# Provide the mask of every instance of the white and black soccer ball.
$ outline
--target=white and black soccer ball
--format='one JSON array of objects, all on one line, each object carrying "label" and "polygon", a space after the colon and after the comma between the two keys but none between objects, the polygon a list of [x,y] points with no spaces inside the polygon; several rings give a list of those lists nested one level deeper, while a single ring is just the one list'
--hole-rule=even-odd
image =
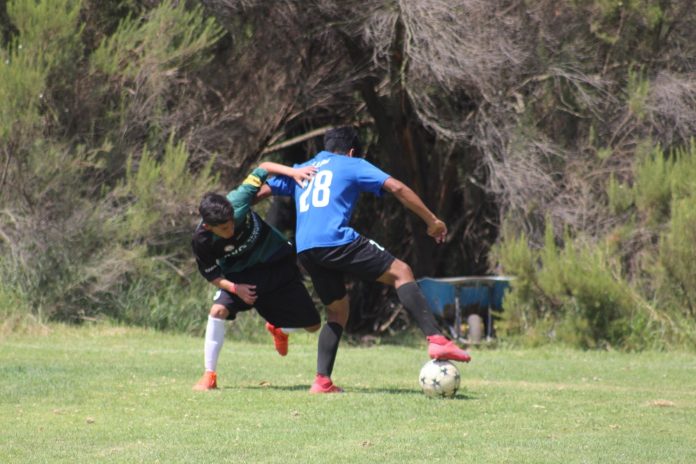
[{"label": "white and black soccer ball", "polygon": [[431,397],[445,397],[449,398],[454,397],[460,385],[461,378],[459,371],[455,365],[448,361],[444,360],[431,360],[424,365],[420,371],[419,378],[419,383],[425,395]]}]

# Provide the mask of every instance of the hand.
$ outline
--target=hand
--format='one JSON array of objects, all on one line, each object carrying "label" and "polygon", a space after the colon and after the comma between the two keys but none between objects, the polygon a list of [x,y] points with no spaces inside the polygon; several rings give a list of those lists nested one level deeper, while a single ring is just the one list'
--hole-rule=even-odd
[{"label": "hand", "polygon": [[439,219],[435,219],[435,221],[428,226],[427,230],[427,234],[435,239],[436,243],[444,243],[447,235],[447,228],[445,223]]},{"label": "hand", "polygon": [[293,168],[293,173],[292,177],[299,186],[303,188],[306,187],[307,184],[317,172],[317,168],[314,166],[307,166],[300,168]]},{"label": "hand", "polygon": [[254,285],[236,283],[235,286],[236,293],[246,304],[253,305],[257,298],[256,293],[256,286]]}]

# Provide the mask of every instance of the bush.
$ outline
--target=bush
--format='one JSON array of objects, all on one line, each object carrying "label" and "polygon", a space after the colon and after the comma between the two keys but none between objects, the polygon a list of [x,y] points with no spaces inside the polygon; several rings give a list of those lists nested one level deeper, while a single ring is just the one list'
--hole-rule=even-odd
[{"label": "bush", "polygon": [[530,248],[527,237],[505,228],[502,241],[494,248],[494,256],[507,272],[518,277],[506,301],[503,329],[506,334],[524,337],[528,343],[536,344],[556,340],[585,348],[611,346],[627,349],[673,346],[696,347],[696,252],[693,245],[696,241],[696,146],[692,140],[687,148],[673,150],[668,156],[659,146],[646,149],[636,164],[633,186],[629,188],[610,175],[607,182],[608,207],[616,214],[631,213],[635,218],[609,230],[606,237],[593,242],[580,234],[571,235],[567,230],[561,242],[554,234],[551,222],[547,220],[545,242],[537,249]]},{"label": "bush", "polygon": [[[16,0],[6,3],[13,36],[0,51],[0,152],[13,154],[4,159],[0,187],[0,310],[5,318],[30,316],[37,320],[78,322],[106,317],[129,323],[181,330],[196,330],[195,325],[204,325],[208,290],[190,276],[195,271],[189,245],[190,234],[196,222],[195,206],[203,192],[214,188],[218,178],[211,174],[213,158],[192,168],[186,143],[176,139],[176,129],[163,116],[177,82],[209,60],[206,50],[219,39],[222,30],[202,14],[202,7],[187,9],[184,2],[165,1],[137,17],[129,17],[93,51],[84,48],[79,20],[82,2],[75,0]],[[72,120],[63,116],[73,105],[85,112]],[[126,138],[130,127],[138,127],[138,133]],[[71,134],[70,120],[81,130]],[[84,61],[92,64],[85,75]],[[81,98],[94,97],[86,106]]]},{"label": "bush", "polygon": [[80,43],[81,29],[78,25],[78,16],[81,4],[80,0],[15,0],[7,2],[7,13],[17,33],[6,48],[0,48],[0,99],[3,103],[0,107],[0,144],[14,143],[14,147],[22,147],[23,143],[32,140],[36,130],[45,122],[44,118],[55,116],[49,112],[43,111],[49,100],[49,78],[68,78],[67,68],[74,68],[74,63],[81,50]]},{"label": "bush", "polygon": [[659,252],[659,262],[662,272],[659,273],[660,300],[667,302],[676,309],[676,313],[692,319],[696,316],[696,246],[696,196],[687,198],[677,199],[673,202],[671,219],[668,225],[668,229],[661,238]]},{"label": "bush", "polygon": [[[531,250],[524,235],[505,240],[495,248],[495,255],[507,273],[517,276],[505,303],[503,330],[507,334],[527,337],[527,343],[538,344],[554,340],[584,348],[592,348],[614,346],[625,346],[629,339],[634,343],[635,338],[649,340],[645,325],[638,324],[646,305],[636,294],[621,274],[619,263],[598,246],[565,235],[563,247],[557,246],[551,223],[547,222],[545,245],[539,250]],[[637,347],[645,346],[639,342]]]},{"label": "bush", "polygon": [[114,33],[105,38],[89,57],[93,94],[92,99],[102,99],[103,105],[95,111],[94,117],[98,123],[112,129],[117,125],[120,136],[111,140],[119,140],[125,137],[127,142],[148,140],[161,143],[161,137],[167,137],[168,131],[178,129],[169,125],[177,123],[168,119],[176,112],[171,103],[179,100],[180,87],[190,83],[186,82],[187,72],[199,69],[212,58],[211,47],[221,38],[223,31],[212,18],[205,17],[201,5],[189,10],[185,3],[167,0],[140,17],[128,17],[122,20]]},{"label": "bush", "polygon": [[637,164],[634,187],[636,206],[641,213],[646,216],[649,223],[654,225],[668,219],[671,201],[672,181],[675,174],[674,161],[666,157],[661,147],[656,147],[643,156]]},{"label": "bush", "polygon": [[622,214],[628,210],[634,203],[634,194],[631,188],[616,180],[616,177],[612,174],[609,179],[607,186],[607,195],[609,207],[613,214]]}]

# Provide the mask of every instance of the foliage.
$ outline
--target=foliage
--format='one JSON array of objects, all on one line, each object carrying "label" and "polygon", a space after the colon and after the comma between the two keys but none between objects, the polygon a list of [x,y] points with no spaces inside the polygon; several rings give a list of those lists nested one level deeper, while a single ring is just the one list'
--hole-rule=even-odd
[{"label": "foliage", "polygon": [[105,108],[121,127],[123,131],[151,131],[150,137],[159,135],[154,131],[167,129],[162,120],[166,118],[168,112],[165,107],[172,95],[172,91],[178,89],[174,82],[184,80],[188,69],[199,69],[212,59],[209,48],[220,39],[222,31],[213,18],[205,17],[200,5],[188,11],[185,3],[166,0],[142,17],[127,17],[122,20],[114,33],[104,39],[90,56],[90,70],[94,78],[104,82],[104,86],[94,89],[112,103]]},{"label": "foliage", "polygon": [[546,339],[555,339],[576,346],[587,348],[607,346],[626,346],[627,337],[645,337],[648,333],[637,333],[634,326],[631,331],[626,330],[627,323],[635,319],[642,308],[636,306],[635,296],[625,280],[618,273],[617,264],[600,248],[572,240],[570,236],[566,235],[564,248],[557,247],[550,222],[546,230],[546,240],[543,248],[537,251],[528,249],[526,237],[522,236],[506,241],[498,247],[503,269],[517,277],[511,293],[506,300],[506,329],[510,332],[532,336],[532,343],[542,342]]},{"label": "foliage", "polygon": [[[696,273],[693,250],[696,203],[696,145],[693,139],[687,147],[677,148],[668,157],[658,148],[653,155],[637,166],[638,171],[634,188],[638,197],[645,199],[637,204],[639,212],[650,220],[654,218],[656,210],[661,212],[661,219],[656,233],[659,238],[659,245],[652,260],[656,263],[650,270],[656,283],[649,287],[655,289],[658,300],[664,308],[689,325],[693,319],[695,299]],[[692,331],[688,330],[688,335],[693,336]]]},{"label": "foliage", "polygon": [[168,0],[161,3],[145,17],[137,18],[128,17],[121,21],[116,31],[104,40],[91,56],[91,63],[94,69],[111,76],[118,76],[123,83],[139,79],[149,79],[151,85],[158,80],[157,74],[174,74],[183,66],[199,66],[211,56],[204,52],[220,38],[222,31],[213,19],[204,17],[201,13],[202,6],[198,6],[189,11],[184,3]]},{"label": "foliage", "polygon": [[[81,321],[104,317],[163,328],[197,331],[202,312],[193,310],[204,300],[202,285],[191,285],[190,257],[185,238],[195,223],[195,204],[204,191],[213,189],[219,179],[211,173],[215,157],[193,166],[189,149],[176,133],[181,123],[162,119],[168,102],[163,96],[177,93],[177,79],[181,82],[209,61],[206,51],[222,34],[212,19],[204,17],[201,7],[187,9],[183,2],[164,2],[136,17],[129,16],[94,49],[85,49],[82,40],[83,26],[78,22],[82,9],[92,5],[68,0],[57,2],[18,0],[8,3],[7,13],[16,33],[2,52],[0,94],[6,103],[0,111],[0,148],[4,156],[0,192],[0,245],[4,251],[0,257],[0,307],[16,315],[30,314],[41,322],[49,320]],[[83,101],[84,121],[65,115]],[[72,91],[65,84],[72,79],[88,90],[83,93]],[[141,133],[127,135],[135,122]],[[92,68],[81,66],[85,52]],[[110,97],[111,88],[118,89],[115,99]],[[129,91],[137,88],[136,99]]]},{"label": "foliage", "polygon": [[[224,0],[182,1],[9,0],[0,4],[0,219],[0,293],[10,306],[48,318],[77,321],[104,316],[190,330],[192,323],[172,305],[189,312],[207,288],[196,274],[187,244],[200,191],[236,183],[265,153],[291,165],[321,147],[320,136],[327,126],[357,123],[368,144],[368,160],[410,185],[449,227],[448,242],[436,247],[421,220],[395,202],[368,199],[357,207],[354,225],[411,264],[417,276],[483,274],[498,260],[521,273],[511,296],[510,333],[532,333],[587,347],[693,344],[690,235],[695,157],[689,139],[696,132],[695,11],[689,1],[610,0],[518,2],[505,0],[309,1]],[[373,330],[400,310],[381,287],[356,285],[350,290],[355,312],[365,317],[348,330]],[[489,260],[489,248],[497,241],[497,258]],[[276,226],[292,230],[292,221]]]},{"label": "foliage", "polygon": [[6,46],[0,49],[0,96],[3,102],[0,112],[0,140],[4,144],[11,138],[19,145],[31,139],[21,139],[22,135],[27,135],[41,123],[42,116],[52,116],[42,114],[41,107],[49,97],[47,90],[47,78],[60,78],[80,53],[80,29],[77,24],[81,0],[36,1],[14,0],[7,3],[7,14],[19,34]]},{"label": "foliage", "polygon": [[154,155],[145,148],[140,155],[137,164],[132,155],[128,159],[124,183],[113,192],[117,198],[129,197],[133,199],[125,212],[125,223],[119,224],[115,234],[121,234],[122,240],[133,241],[143,238],[148,238],[150,243],[159,241],[163,237],[171,235],[173,230],[186,228],[191,221],[186,219],[191,195],[196,194],[200,195],[218,182],[211,172],[213,158],[196,174],[190,173],[188,167],[189,154],[186,146],[183,142],[176,143],[171,135],[165,146],[161,162],[157,161]]},{"label": "foliage", "polygon": [[660,278],[660,293],[663,299],[676,309],[677,314],[681,315],[688,320],[692,320],[696,314],[696,250],[694,246],[696,238],[696,195],[683,199],[675,199],[672,206],[672,215],[666,232],[662,235],[659,250],[659,261],[662,273],[657,274]]},{"label": "foliage", "polygon": [[635,202],[635,194],[631,188],[617,180],[615,176],[611,175],[607,184],[607,196],[609,209],[615,214],[621,214],[627,211]]},{"label": "foliage", "polygon": [[[678,149],[668,156],[657,146],[637,163],[634,184],[630,191],[610,177],[608,186],[609,206],[619,213],[635,208],[641,223],[626,224],[621,231],[612,231],[604,242],[589,242],[580,236],[572,236],[566,231],[563,240],[564,246],[559,249],[551,224],[547,223],[544,245],[538,249],[528,248],[528,239],[524,234],[508,236],[496,247],[495,256],[506,271],[518,277],[506,301],[505,328],[509,334],[524,335],[530,343],[538,343],[555,339],[583,347],[609,345],[632,349],[666,345],[694,346],[696,331],[693,321],[696,281],[696,255],[693,250],[696,226],[696,189],[693,182],[696,147],[692,141],[687,149]],[[655,239],[630,248],[631,255],[643,255],[635,271],[627,267],[633,256],[622,256],[621,242],[638,232],[642,222]],[[659,247],[653,246],[654,240],[659,240]]]},{"label": "foliage", "polygon": [[629,69],[627,88],[628,97],[627,104],[629,111],[635,115],[639,120],[644,118],[646,114],[646,108],[650,90],[650,82],[638,71],[631,69]]},{"label": "foliage", "polygon": [[675,171],[673,161],[665,157],[663,152],[659,147],[646,155],[643,160],[639,161],[636,167],[636,176],[634,188],[637,208],[646,216],[648,221],[655,223],[662,222],[669,216],[672,188],[672,180]]}]

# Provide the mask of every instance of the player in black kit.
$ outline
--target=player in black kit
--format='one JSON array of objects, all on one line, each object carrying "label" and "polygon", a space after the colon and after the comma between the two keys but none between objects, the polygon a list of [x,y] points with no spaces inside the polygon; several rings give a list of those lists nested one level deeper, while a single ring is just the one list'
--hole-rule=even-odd
[{"label": "player in black kit", "polygon": [[274,163],[264,163],[254,169],[238,188],[224,196],[213,193],[205,194],[198,209],[202,219],[193,234],[192,247],[200,273],[218,289],[209,312],[204,348],[205,373],[194,386],[194,390],[208,390],[217,388],[217,362],[224,340],[226,320],[233,320],[238,312],[254,308],[267,321],[266,328],[273,335],[276,349],[282,357],[288,353],[288,333],[299,327],[314,333],[320,326],[320,316],[301,279],[293,247],[283,235],[251,210],[252,202],[268,175],[285,175],[300,183],[310,180],[316,168],[292,168]]}]

